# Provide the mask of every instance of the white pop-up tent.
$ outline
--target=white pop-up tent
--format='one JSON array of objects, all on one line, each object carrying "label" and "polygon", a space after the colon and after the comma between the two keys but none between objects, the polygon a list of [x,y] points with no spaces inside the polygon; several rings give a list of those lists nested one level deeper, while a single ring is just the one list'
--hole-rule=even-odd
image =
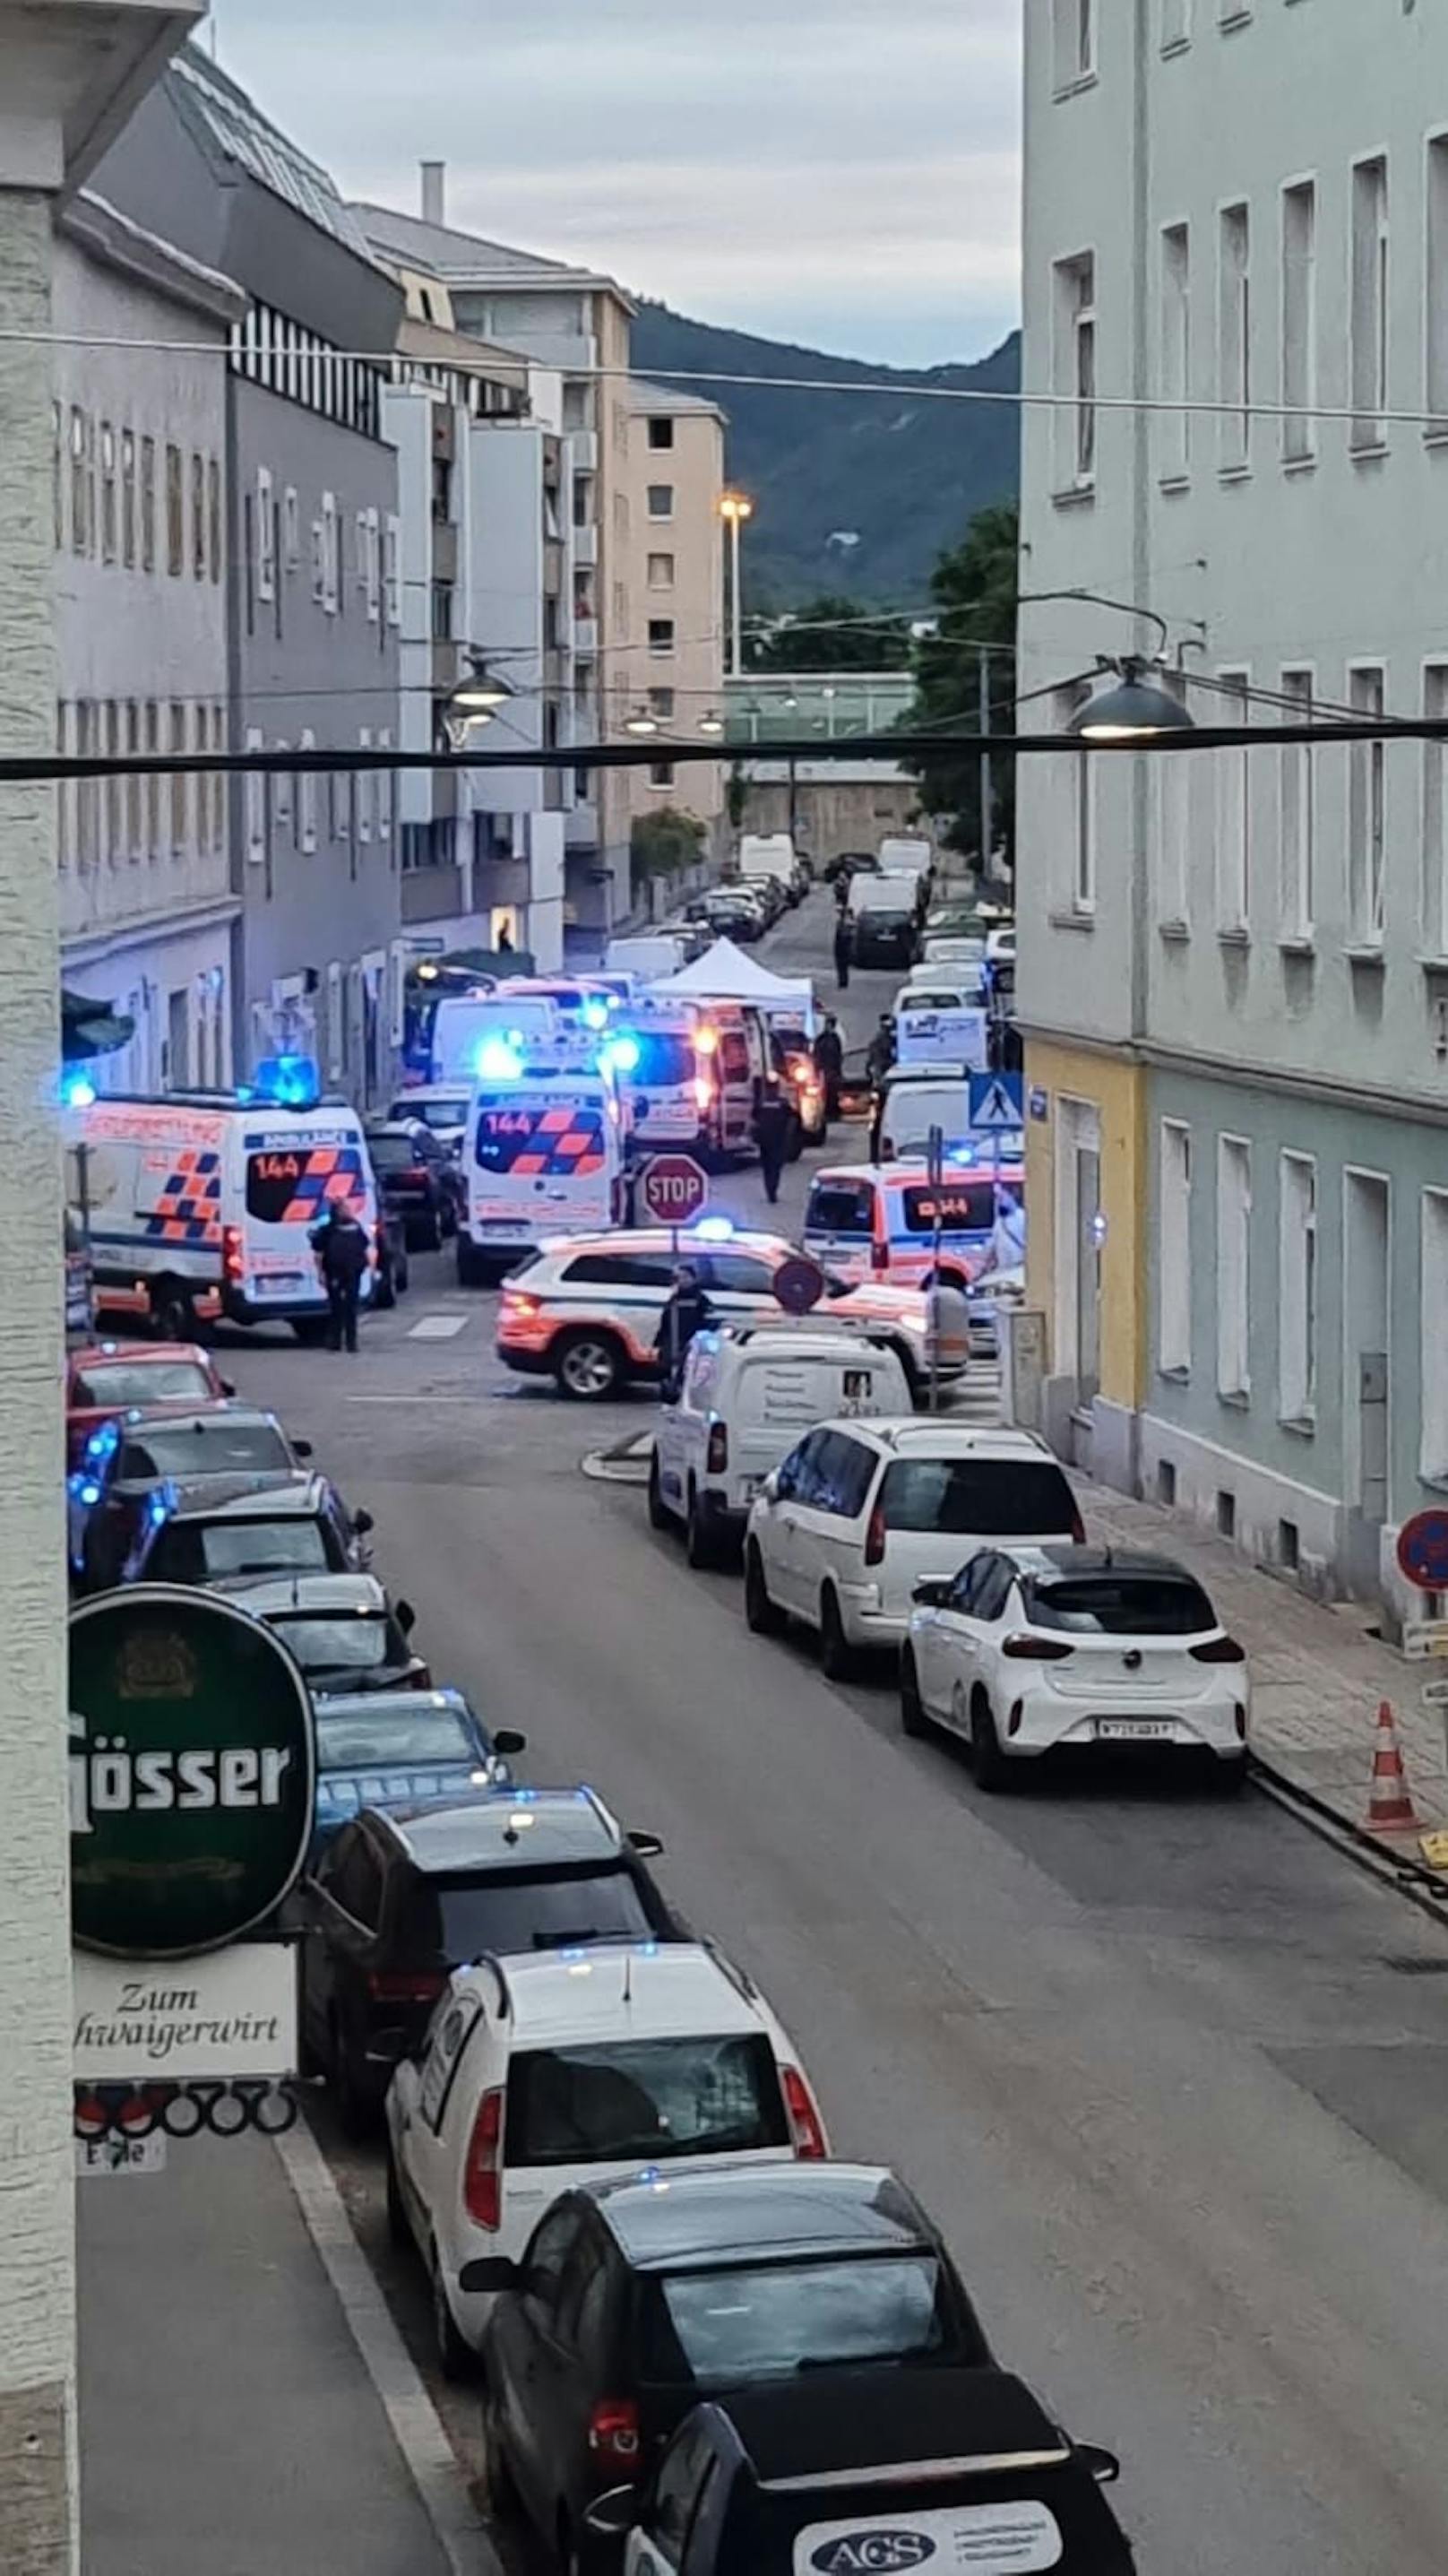
[{"label": "white pop-up tent", "polygon": [[814,988],[808,975],[790,978],[777,976],[726,938],[719,939],[690,964],[672,976],[648,984],[648,997],[687,1000],[729,999],[752,1003],[771,1015],[792,1020],[801,1019],[812,1032],[814,1021]]}]

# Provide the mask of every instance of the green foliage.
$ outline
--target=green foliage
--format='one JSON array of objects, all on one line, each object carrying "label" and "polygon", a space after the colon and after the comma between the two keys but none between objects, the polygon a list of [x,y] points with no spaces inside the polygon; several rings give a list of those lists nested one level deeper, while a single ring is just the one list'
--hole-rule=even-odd
[{"label": "green foliage", "polygon": [[[963,542],[940,556],[930,585],[939,620],[937,633],[920,639],[915,654],[916,696],[902,729],[979,731],[982,646],[995,648],[987,658],[991,732],[1014,733],[1015,646],[1019,574],[1018,512],[1012,503],[984,510],[975,517]],[[920,804],[928,814],[949,819],[941,836],[947,845],[980,858],[980,762],[975,753],[908,763],[920,779]],[[1014,763],[995,761],[992,773],[992,838],[1013,854],[1014,812]]]},{"label": "green foliage", "polygon": [[692,813],[667,805],[633,820],[630,850],[632,876],[635,882],[673,876],[697,862],[707,835],[707,825]]},{"label": "green foliage", "polygon": [[742,828],[750,797],[750,783],[743,773],[742,764],[736,759],[733,764],[726,785],[726,811],[731,828],[737,832]]},{"label": "green foliage", "polygon": [[881,612],[872,615],[847,594],[823,593],[786,613],[781,623],[767,632],[756,630],[746,644],[746,660],[751,670],[797,674],[832,671],[875,672],[908,667],[911,653],[910,621]]}]

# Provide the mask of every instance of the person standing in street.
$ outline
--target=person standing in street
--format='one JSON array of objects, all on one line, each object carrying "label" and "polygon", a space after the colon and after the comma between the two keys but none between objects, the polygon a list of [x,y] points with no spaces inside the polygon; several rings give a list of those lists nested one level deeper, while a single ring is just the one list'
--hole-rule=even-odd
[{"label": "person standing in street", "polygon": [[878,1089],[896,1061],[896,1044],[893,1019],[887,1012],[880,1015],[876,1032],[867,1050],[866,1070],[871,1083]]},{"label": "person standing in street", "polygon": [[756,1084],[753,1131],[759,1154],[766,1197],[771,1206],[777,1202],[780,1179],[787,1156],[793,1122],[793,1113],[776,1074],[771,1074]]},{"label": "person standing in street", "polygon": [[663,1397],[666,1402],[677,1401],[685,1363],[693,1338],[713,1320],[713,1311],[692,1267],[683,1262],[676,1269],[673,1288],[662,1309],[654,1348],[659,1361]]},{"label": "person standing in street", "polygon": [[970,1314],[968,1294],[957,1271],[933,1268],[922,1282],[927,1301],[927,1358],[934,1373],[962,1371],[970,1358]]},{"label": "person standing in street", "polygon": [[847,911],[842,908],[838,914],[833,943],[833,953],[838,990],[848,989],[854,942],[853,924]]},{"label": "person standing in street", "polygon": [[344,1198],[332,1201],[322,1222],[312,1231],[309,1239],[318,1258],[328,1298],[329,1316],[328,1347],[334,1351],[357,1352],[357,1324],[360,1283],[367,1266],[368,1246],[365,1230]]},{"label": "person standing in street", "polygon": [[843,1048],[837,1020],[834,1014],[826,1014],[823,1025],[814,1042],[813,1059],[824,1088],[827,1125],[838,1119],[840,1111],[840,1090],[843,1062]]}]

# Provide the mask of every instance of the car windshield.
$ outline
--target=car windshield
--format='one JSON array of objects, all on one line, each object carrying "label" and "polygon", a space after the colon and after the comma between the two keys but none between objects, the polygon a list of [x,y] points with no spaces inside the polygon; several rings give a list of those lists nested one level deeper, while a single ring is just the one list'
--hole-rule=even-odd
[{"label": "car windshield", "polygon": [[284,1436],[276,1422],[238,1422],[220,1413],[199,1420],[147,1427],[126,1439],[119,1465],[122,1477],[185,1477],[291,1469],[292,1459]]},{"label": "car windshield", "polygon": [[398,1660],[387,1615],[369,1610],[336,1616],[310,1615],[269,1619],[269,1623],[306,1671],[370,1670]]},{"label": "car windshield", "polygon": [[748,2033],[560,2046],[515,2054],[510,2068],[505,2152],[508,2166],[549,2166],[631,2158],[659,2161],[701,2154],[735,2153],[788,2146],[788,2125],[772,2048],[763,2034]]},{"label": "car windshield", "polygon": [[335,1570],[328,1555],[324,1531],[319,1521],[299,1516],[269,1521],[173,1522],[163,1526],[145,1564],[146,1580],[201,1584],[236,1575]]},{"label": "car windshield", "polygon": [[320,1709],[316,1717],[317,1760],[323,1772],[386,1766],[430,1765],[467,1762],[475,1757],[476,1747],[458,1710],[436,1707],[421,1698],[414,1709],[389,1706],[373,1715],[351,1711],[330,1714]]},{"label": "car windshield", "polygon": [[1065,1478],[1054,1464],[1036,1459],[898,1458],[887,1467],[881,1494],[886,1528],[898,1532],[973,1535],[990,1537],[1070,1535],[1077,1526],[1076,1509]]},{"label": "car windshield", "polygon": [[466,1119],[469,1096],[465,1091],[439,1098],[395,1104],[391,1114],[396,1117],[415,1117],[434,1130],[453,1130],[463,1126]]},{"label": "car windshield", "polygon": [[629,1077],[633,1087],[645,1089],[649,1086],[682,1086],[693,1079],[696,1071],[694,1049],[690,1040],[682,1034],[641,1031],[631,1032],[638,1050],[638,1060]]},{"label": "car windshield", "polygon": [[870,1235],[874,1200],[873,1184],[866,1182],[837,1182],[820,1180],[812,1185],[806,1218],[806,1230],[868,1239]]},{"label": "car windshield", "polygon": [[1188,1577],[1102,1573],[1053,1581],[1044,1577],[1024,1587],[1028,1615],[1034,1625],[1054,1630],[1110,1636],[1139,1635],[1170,1637],[1203,1634],[1219,1625],[1209,1599],[1201,1587]]},{"label": "car windshield", "polygon": [[642,2376],[664,2384],[746,2381],[836,2364],[923,2359],[942,2350],[947,2337],[947,2313],[937,2258],[925,2252],[901,2257],[776,2264],[688,2273],[647,2283]]},{"label": "car windshield", "polygon": [[215,1391],[204,1367],[194,1361],[161,1361],[109,1364],[75,1377],[72,1396],[76,1406],[125,1408],[175,1400],[208,1401]]},{"label": "car windshield", "polygon": [[926,1140],[932,1126],[940,1126],[949,1140],[969,1132],[969,1097],[967,1087],[958,1081],[946,1084],[907,1083],[891,1085],[886,1097],[883,1122],[885,1132],[897,1140],[904,1136]]},{"label": "car windshield", "polygon": [[603,1867],[552,1871],[506,1868],[490,1874],[431,1876],[418,1883],[411,1901],[410,1937],[420,1949],[457,1962],[488,1952],[506,1954],[567,1945],[577,1940],[650,1937],[656,1929],[632,1871],[623,1860]]},{"label": "car windshield", "polygon": [[368,1150],[374,1169],[378,1171],[389,1171],[415,1167],[419,1160],[418,1150],[412,1139],[405,1137],[383,1136],[372,1134],[367,1137]]}]

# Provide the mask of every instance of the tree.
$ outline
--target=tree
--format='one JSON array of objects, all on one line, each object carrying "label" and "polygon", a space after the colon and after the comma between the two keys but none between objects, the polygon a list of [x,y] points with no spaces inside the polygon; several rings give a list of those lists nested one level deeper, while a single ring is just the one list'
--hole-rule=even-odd
[{"label": "tree", "polygon": [[638,817],[633,821],[630,846],[631,876],[635,891],[652,880],[671,878],[697,862],[707,835],[707,826],[699,817],[667,804]]},{"label": "tree", "polygon": [[762,672],[877,671],[907,667],[911,656],[910,620],[887,611],[871,610],[861,600],[845,595],[823,594],[786,612],[766,627],[755,625],[745,647],[748,668]]},{"label": "tree", "polygon": [[[917,640],[914,657],[916,696],[900,730],[979,732],[982,662],[987,673],[991,732],[1014,733],[1015,647],[1018,591],[1018,514],[1014,505],[1000,505],[977,513],[963,542],[939,558],[930,587],[939,614],[936,631]],[[920,780],[921,805],[928,814],[949,819],[941,836],[947,846],[975,855],[983,873],[990,855],[981,851],[981,764],[977,753],[907,762]],[[1013,863],[1014,763],[1003,759],[992,763],[992,840],[1005,845],[1008,867]]]}]

